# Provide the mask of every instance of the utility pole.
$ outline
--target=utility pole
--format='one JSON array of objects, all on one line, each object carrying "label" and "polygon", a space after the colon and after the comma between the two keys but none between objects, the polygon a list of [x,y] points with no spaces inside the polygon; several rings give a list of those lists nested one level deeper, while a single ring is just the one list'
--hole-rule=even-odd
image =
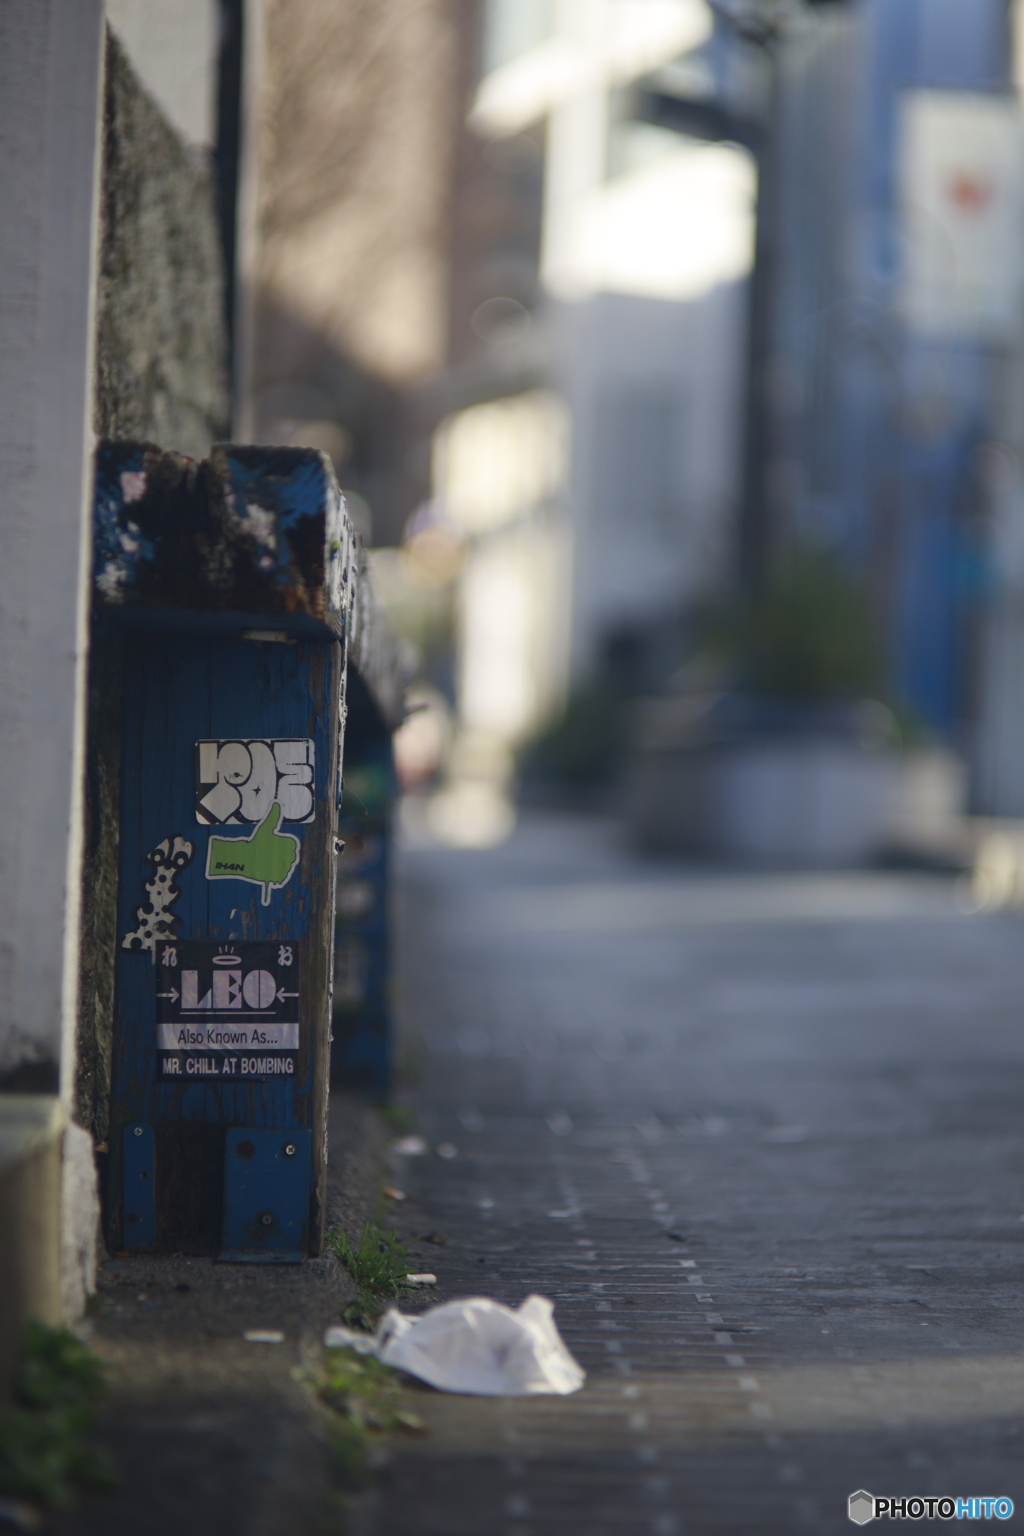
[{"label": "utility pole", "polygon": [[762,587],[773,562],[771,469],[773,460],[773,419],[772,336],[779,255],[780,189],[780,119],[782,103],[781,65],[787,35],[801,16],[824,5],[844,4],[848,0],[707,0],[713,12],[741,38],[760,49],[766,65],[766,88],[760,129],[751,143],[758,170],[754,263],[749,292],[742,490],[738,534],[738,576],[743,595],[749,602]]},{"label": "utility pole", "polygon": [[726,103],[688,99],[655,87],[640,92],[635,112],[640,119],[694,138],[741,143],[753,155],[758,169],[754,261],[749,290],[744,403],[743,468],[737,546],[736,575],[742,593],[749,602],[761,588],[775,557],[772,523],[773,402],[772,335],[779,263],[782,81],[782,59],[788,35],[811,10],[846,3],[850,0],[706,0],[714,14],[740,40],[759,49],[765,63],[765,89],[759,112],[745,114]]}]

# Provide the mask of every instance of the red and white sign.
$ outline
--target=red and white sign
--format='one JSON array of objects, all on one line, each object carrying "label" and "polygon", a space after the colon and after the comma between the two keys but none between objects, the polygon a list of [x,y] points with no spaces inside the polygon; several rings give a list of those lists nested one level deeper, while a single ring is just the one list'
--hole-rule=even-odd
[{"label": "red and white sign", "polygon": [[1024,119],[1015,98],[950,91],[911,91],[904,96],[901,110],[899,158],[903,260],[901,294],[903,315],[911,331],[924,336],[1012,342],[1021,325],[1024,254],[1024,202],[1022,180],[1024,161]]}]

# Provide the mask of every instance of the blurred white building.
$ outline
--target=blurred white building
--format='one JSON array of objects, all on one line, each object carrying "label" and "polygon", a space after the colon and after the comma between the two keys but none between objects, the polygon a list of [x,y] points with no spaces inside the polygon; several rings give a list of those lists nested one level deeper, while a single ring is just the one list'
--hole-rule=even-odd
[{"label": "blurred white building", "polygon": [[483,344],[452,386],[459,403],[435,434],[436,502],[470,541],[461,587],[457,691],[466,771],[504,777],[512,749],[554,713],[570,686],[600,672],[616,639],[654,636],[679,623],[694,600],[719,585],[730,565],[739,482],[745,278],[751,266],[756,175],[751,157],[738,146],[702,143],[631,119],[629,95],[633,82],[681,59],[698,71],[713,17],[704,0],[488,0],[483,67],[470,127],[495,154],[519,135],[540,146],[539,231],[534,295],[506,262],[493,264],[492,291],[478,290],[472,324]]}]

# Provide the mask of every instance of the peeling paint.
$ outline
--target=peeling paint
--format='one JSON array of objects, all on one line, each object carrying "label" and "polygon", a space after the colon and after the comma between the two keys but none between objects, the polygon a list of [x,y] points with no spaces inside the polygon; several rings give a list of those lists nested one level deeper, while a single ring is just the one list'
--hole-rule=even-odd
[{"label": "peeling paint", "polygon": [[100,605],[282,615],[342,639],[351,609],[354,536],[328,458],[315,450],[217,445],[200,464],[147,443],[104,442],[97,449],[96,472],[94,585]]},{"label": "peeling paint", "polygon": [[277,545],[274,514],[256,503],[246,503],[246,516],[238,519],[239,530],[253,537],[273,550]]},{"label": "peeling paint", "polygon": [[123,501],[128,504],[142,499],[146,491],[146,476],[144,472],[138,471],[124,471],[120,477],[120,482]]}]

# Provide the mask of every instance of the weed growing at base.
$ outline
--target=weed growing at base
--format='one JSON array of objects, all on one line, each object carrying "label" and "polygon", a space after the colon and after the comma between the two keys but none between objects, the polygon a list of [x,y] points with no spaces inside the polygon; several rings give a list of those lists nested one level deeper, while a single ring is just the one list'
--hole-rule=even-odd
[{"label": "weed growing at base", "polygon": [[408,1271],[408,1258],[404,1246],[399,1242],[395,1231],[384,1232],[368,1220],[357,1243],[353,1245],[341,1227],[336,1225],[328,1234],[327,1244],[345,1266],[359,1287],[373,1297],[396,1297],[405,1285]]},{"label": "weed growing at base", "polygon": [[329,1350],[323,1370],[311,1379],[311,1385],[319,1397],[332,1411],[332,1447],[343,1485],[350,1489],[364,1486],[373,1475],[372,1453],[375,1440],[393,1432],[421,1433],[423,1426],[418,1416],[402,1408],[400,1379],[396,1371],[369,1356],[358,1356],[349,1350]]}]

